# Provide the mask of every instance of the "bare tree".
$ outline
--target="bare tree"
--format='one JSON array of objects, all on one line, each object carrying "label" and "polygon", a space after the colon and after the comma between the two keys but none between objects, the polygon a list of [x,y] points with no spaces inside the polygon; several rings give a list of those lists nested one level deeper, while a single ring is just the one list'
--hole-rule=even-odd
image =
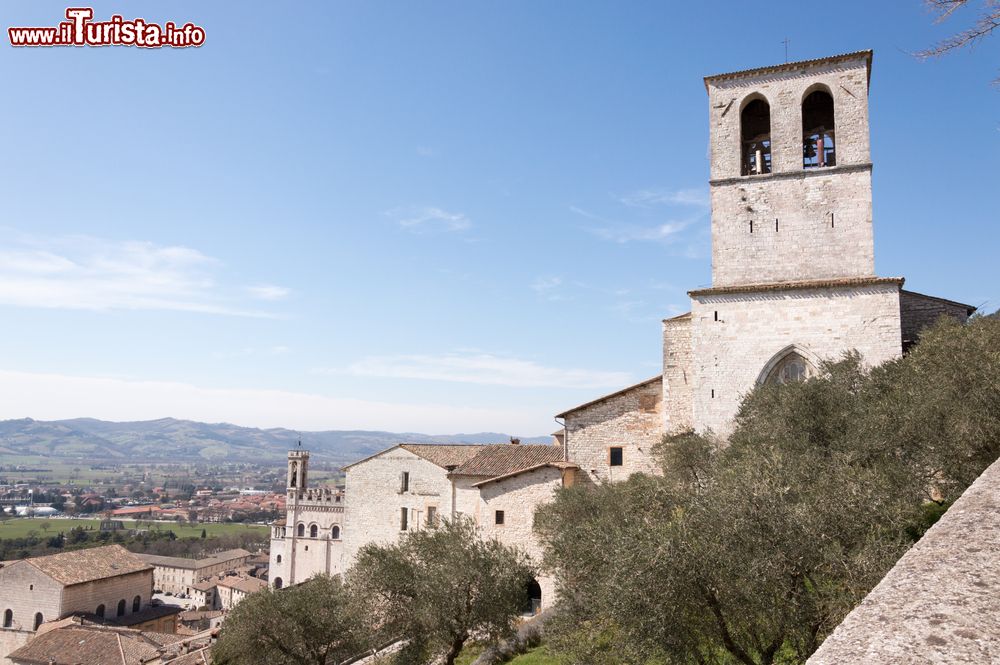
[{"label": "bare tree", "polygon": [[[948,37],[929,48],[915,53],[918,57],[927,58],[940,56],[955,50],[967,47],[973,47],[988,36],[1000,26],[1000,0],[982,0],[982,6],[976,19],[972,26]],[[936,17],[935,22],[940,23],[951,17],[956,11],[970,4],[969,0],[924,0]],[[1000,85],[1000,76],[993,82]]]}]

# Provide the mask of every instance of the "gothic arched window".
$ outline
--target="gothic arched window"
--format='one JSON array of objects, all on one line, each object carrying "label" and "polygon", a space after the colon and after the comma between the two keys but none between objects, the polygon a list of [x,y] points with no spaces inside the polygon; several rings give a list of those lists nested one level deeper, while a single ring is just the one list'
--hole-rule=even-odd
[{"label": "gothic arched window", "polygon": [[98,605],[95,611],[95,615],[101,618],[105,618],[105,605],[103,604],[99,604],[101,605]]},{"label": "gothic arched window", "polygon": [[122,598],[118,603],[116,616],[121,617],[125,615],[126,609],[126,601]]},{"label": "gothic arched window", "polygon": [[276,563],[279,564],[282,562],[282,554],[281,556],[280,554],[276,556]]},{"label": "gothic arched window", "polygon": [[13,625],[13,612],[10,608],[4,611],[3,620],[3,628],[11,628]]},{"label": "gothic arched window", "polygon": [[745,176],[771,173],[771,142],[770,113],[769,104],[761,98],[756,98],[746,104],[741,113],[741,174]]},{"label": "gothic arched window", "polygon": [[314,524],[310,526],[310,538],[314,538],[318,537],[318,526]]},{"label": "gothic arched window", "polygon": [[43,614],[39,612],[35,614],[34,619],[33,626],[33,630],[37,631],[40,626],[43,622]]},{"label": "gothic arched window", "polygon": [[304,537],[305,533],[305,526],[303,523],[299,523],[297,527],[297,536],[300,537]]},{"label": "gothic arched window", "polygon": [[802,103],[803,168],[817,168],[836,165],[834,104],[833,99],[829,92],[824,89],[817,89],[806,96]]},{"label": "gothic arched window", "polygon": [[334,525],[331,530],[331,538],[338,541],[341,537],[341,529],[339,525]]},{"label": "gothic arched window", "polygon": [[795,351],[791,351],[782,357],[771,369],[764,382],[768,384],[783,384],[803,381],[815,375],[815,368],[807,359]]},{"label": "gothic arched window", "polygon": [[297,487],[298,463],[293,461],[291,465],[290,487]]},{"label": "gothic arched window", "polygon": [[137,596],[134,597],[132,605],[132,612],[135,613],[140,611],[141,605],[141,596]]}]

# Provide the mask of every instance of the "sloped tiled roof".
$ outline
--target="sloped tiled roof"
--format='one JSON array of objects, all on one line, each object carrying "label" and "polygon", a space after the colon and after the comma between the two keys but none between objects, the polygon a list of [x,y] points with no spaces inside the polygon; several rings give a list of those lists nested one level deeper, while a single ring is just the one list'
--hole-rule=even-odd
[{"label": "sloped tiled roof", "polygon": [[218,581],[217,585],[241,591],[248,594],[257,592],[267,587],[267,583],[259,578],[230,576]]},{"label": "sloped tiled roof", "polygon": [[155,658],[162,652],[162,646],[184,640],[184,636],[153,633],[121,628],[91,627],[68,625],[44,633],[40,633],[24,646],[9,654],[8,658],[14,662],[35,665],[137,665]]},{"label": "sloped tiled roof", "polygon": [[178,657],[168,662],[172,665],[211,665],[212,661],[211,656],[211,647],[206,647]]},{"label": "sloped tiled roof", "polygon": [[901,277],[873,277],[852,277],[751,284],[744,284],[714,287],[693,290],[688,292],[690,297],[707,296],[722,294],[753,293],[764,291],[778,291],[835,288],[860,287],[888,284],[895,284],[901,288],[905,280]]},{"label": "sloped tiled roof", "polygon": [[343,471],[377,458],[396,449],[402,449],[417,455],[443,468],[447,468],[461,464],[476,454],[483,444],[465,444],[457,445],[401,443],[342,467]]},{"label": "sloped tiled roof", "polygon": [[579,405],[565,411],[555,416],[557,418],[562,418],[571,413],[597,404],[606,400],[614,398],[625,394],[629,392],[655,382],[662,381],[662,373],[643,381],[624,388]]},{"label": "sloped tiled roof", "polygon": [[489,477],[473,484],[472,486],[477,488],[494,483],[503,481],[513,477],[518,476],[547,468],[555,468],[560,470],[573,469],[579,469],[579,466],[573,463],[564,461],[555,461],[553,462],[547,462],[524,468],[502,475],[493,477]]},{"label": "sloped tiled roof", "polygon": [[477,454],[453,470],[454,475],[493,477],[510,474],[523,469],[537,466],[544,463],[561,461],[563,457],[563,450],[561,446],[549,445],[494,444],[484,446]]},{"label": "sloped tiled roof", "polygon": [[401,448],[417,455],[443,468],[448,468],[461,465],[476,456],[485,445],[479,444],[455,445],[421,444],[400,444]]},{"label": "sloped tiled roof", "polygon": [[175,557],[147,554],[143,553],[136,555],[146,562],[155,566],[180,568],[196,570],[205,567],[252,556],[251,552],[241,549],[235,549],[220,552],[209,557],[201,559],[195,559],[183,557]]},{"label": "sloped tiled roof", "polygon": [[869,80],[873,54],[872,50],[859,51],[806,60],[790,62],[767,66],[724,73],[703,77],[707,89],[709,82],[733,79],[770,73],[796,70],[815,65],[824,64],[829,64],[862,58],[866,60]]},{"label": "sloped tiled roof", "polygon": [[130,552],[120,545],[106,546],[31,558],[24,561],[59,582],[67,586],[152,569],[152,567],[137,555]]}]

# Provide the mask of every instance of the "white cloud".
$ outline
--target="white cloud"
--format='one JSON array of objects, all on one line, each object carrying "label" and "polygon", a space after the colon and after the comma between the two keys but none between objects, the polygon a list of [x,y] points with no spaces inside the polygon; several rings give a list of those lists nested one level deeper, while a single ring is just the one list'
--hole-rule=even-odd
[{"label": "white cloud", "polygon": [[290,294],[290,289],[274,285],[265,285],[247,287],[247,291],[254,297],[261,300],[274,301],[283,299]]},{"label": "white cloud", "polygon": [[628,385],[632,378],[628,373],[548,367],[535,362],[480,352],[467,352],[436,355],[411,355],[377,356],[364,358],[350,365],[344,370],[316,370],[320,373],[345,373],[357,376],[415,379],[475,384],[520,387],[593,388],[608,388]]},{"label": "white cloud", "polygon": [[437,207],[410,207],[393,209],[385,213],[395,219],[401,227],[414,233],[453,232],[465,231],[471,227],[471,220],[464,214],[450,212]]},{"label": "white cloud", "polygon": [[672,190],[661,188],[651,188],[632,192],[619,198],[620,202],[627,206],[632,207],[648,208],[657,205],[674,205],[700,207],[707,208],[710,204],[707,190],[701,189],[690,189]]},{"label": "white cloud", "polygon": [[594,228],[590,231],[599,237],[622,244],[635,241],[658,242],[670,242],[691,223],[686,221],[672,221],[652,226],[646,226],[630,224],[625,224],[614,226]]},{"label": "white cloud", "polygon": [[20,236],[0,240],[0,304],[27,307],[100,311],[120,309],[171,310],[245,316],[270,316],[265,312],[244,310],[224,296],[214,277],[220,262],[194,249],[182,246],[168,246],[139,241],[118,242],[83,236],[63,236],[47,238]]},{"label": "white cloud", "polygon": [[438,433],[481,431],[543,432],[551,421],[552,408],[541,404],[534,408],[509,409],[466,407],[450,404],[381,402],[275,390],[208,388],[174,382],[144,381],[7,371],[0,370],[0,418],[33,418],[47,420],[81,417],[91,417],[108,420],[145,420],[169,416],[208,422],[226,422],[255,427],[285,427],[306,430],[344,429],[365,429]]},{"label": "white cloud", "polygon": [[559,291],[563,285],[563,278],[556,276],[539,276],[529,287],[543,298],[550,301],[557,301],[565,299],[565,296]]}]

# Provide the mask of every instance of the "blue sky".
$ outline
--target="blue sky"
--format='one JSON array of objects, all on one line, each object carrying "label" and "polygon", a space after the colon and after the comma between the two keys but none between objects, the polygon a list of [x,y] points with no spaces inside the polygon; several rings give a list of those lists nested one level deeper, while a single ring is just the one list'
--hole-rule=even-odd
[{"label": "blue sky", "polygon": [[[305,429],[356,428],[443,433],[495,430],[531,435],[553,431],[553,413],[660,372],[660,319],[687,310],[686,291],[710,281],[706,75],[782,62],[786,36],[793,61],[872,47],[871,118],[877,272],[907,277],[908,288],[995,309],[1000,305],[997,202],[1000,155],[1000,91],[989,82],[1000,73],[1000,37],[942,59],[922,63],[909,54],[964,26],[968,11],[938,26],[919,0],[843,2],[704,3],[630,2],[95,2],[95,16],[198,23],[208,35],[199,49],[71,48],[0,49],[4,103],[0,109],[0,417],[141,419],[168,416]],[[66,5],[36,0],[6,0],[0,10],[3,27],[58,24]]]}]

